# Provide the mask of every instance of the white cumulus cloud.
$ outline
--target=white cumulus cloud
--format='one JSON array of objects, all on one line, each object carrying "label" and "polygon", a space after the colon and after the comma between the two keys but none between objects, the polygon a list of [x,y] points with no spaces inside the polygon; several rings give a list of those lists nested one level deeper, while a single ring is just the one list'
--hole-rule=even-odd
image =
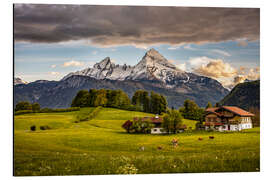
[{"label": "white cumulus cloud", "polygon": [[72,60],[72,61],[65,62],[63,65],[63,67],[67,67],[74,66],[75,67],[82,66],[85,64],[82,62],[76,61]]},{"label": "white cumulus cloud", "polygon": [[201,65],[200,67],[194,69],[194,73],[195,72],[202,75],[214,78],[218,78],[231,77],[235,76],[237,74],[237,70],[228,63],[225,63],[223,60],[219,59],[211,59],[209,63]]},{"label": "white cumulus cloud", "polygon": [[58,72],[49,72],[49,75],[55,75],[53,76],[60,75],[60,73]]}]

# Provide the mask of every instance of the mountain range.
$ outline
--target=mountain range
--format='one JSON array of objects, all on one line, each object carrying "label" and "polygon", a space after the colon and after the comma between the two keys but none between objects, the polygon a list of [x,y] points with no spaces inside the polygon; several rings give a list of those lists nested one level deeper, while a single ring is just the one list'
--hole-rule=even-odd
[{"label": "mountain range", "polygon": [[95,64],[92,68],[87,68],[80,71],[70,73],[65,76],[59,81],[51,81],[41,80],[26,84],[21,84],[15,85],[14,91],[15,89],[14,98],[15,104],[20,101],[38,102],[43,107],[60,108],[69,106],[73,98],[79,90],[84,89],[96,88],[97,89],[103,88],[108,89],[121,89],[127,93],[131,97],[136,90],[142,89],[149,91],[154,91],[162,94],[166,96],[169,106],[177,107],[182,106],[185,99],[190,99],[195,101],[200,106],[205,106],[208,101],[215,103],[221,100],[221,99],[230,92],[226,89],[217,81],[208,77],[198,75],[193,73],[187,72],[181,70],[171,63],[157,51],[151,48],[135,66],[123,65],[118,65],[112,62],[108,56],[100,62]]}]

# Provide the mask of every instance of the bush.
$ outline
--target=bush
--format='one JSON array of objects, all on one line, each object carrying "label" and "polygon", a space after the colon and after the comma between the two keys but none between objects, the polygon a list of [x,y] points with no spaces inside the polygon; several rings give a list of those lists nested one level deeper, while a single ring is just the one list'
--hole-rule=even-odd
[{"label": "bush", "polygon": [[135,120],[131,121],[129,120],[125,122],[122,126],[122,128],[123,128],[129,133],[150,133],[151,131],[151,127],[152,129],[154,125],[149,121],[151,120],[142,120],[142,118],[137,119],[139,120]]},{"label": "bush", "polygon": [[35,131],[36,130],[36,126],[34,125],[30,127],[31,132],[32,131]]},{"label": "bush", "polygon": [[20,115],[24,114],[33,113],[33,111],[31,110],[19,110],[21,111],[17,111],[13,114],[16,115]]},{"label": "bush", "polygon": [[40,126],[40,130],[48,130],[52,128],[47,125],[43,125],[45,126]]}]

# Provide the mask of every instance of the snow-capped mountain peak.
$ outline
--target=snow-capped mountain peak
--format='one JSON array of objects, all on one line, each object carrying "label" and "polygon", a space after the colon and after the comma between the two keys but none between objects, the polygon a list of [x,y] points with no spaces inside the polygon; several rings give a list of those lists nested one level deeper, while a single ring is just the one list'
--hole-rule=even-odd
[{"label": "snow-capped mountain peak", "polygon": [[[176,77],[182,77],[185,72],[179,69],[165,58],[157,51],[154,49],[150,49],[144,56],[140,62],[135,66],[132,72],[128,78],[135,80],[141,79],[148,80],[159,80],[163,82],[168,83],[173,79]],[[184,75],[184,79],[187,79],[186,75],[185,77]]]},{"label": "snow-capped mountain peak", "polygon": [[111,62],[110,57],[107,57],[100,62],[95,64],[94,67],[95,68],[102,69],[106,68],[104,69],[108,69],[113,65],[115,64]]},{"label": "snow-capped mountain peak", "polygon": [[161,81],[165,83],[174,84],[176,79],[179,82],[186,82],[189,78],[185,72],[179,69],[173,64],[171,63],[157,51],[155,49],[151,49],[147,51],[141,60],[137,65],[133,66],[129,66],[125,64],[123,65],[116,65],[111,61],[110,57],[107,57],[98,63],[97,63],[91,68],[87,68],[81,71],[74,72],[67,75],[61,80],[64,80],[73,75],[79,75],[92,77],[98,79],[124,80],[129,80],[127,79],[136,80],[156,80]]}]

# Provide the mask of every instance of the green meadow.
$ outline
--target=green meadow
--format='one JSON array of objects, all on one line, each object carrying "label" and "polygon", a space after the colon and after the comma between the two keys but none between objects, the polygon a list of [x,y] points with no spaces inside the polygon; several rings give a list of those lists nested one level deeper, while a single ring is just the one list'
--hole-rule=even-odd
[{"label": "green meadow", "polygon": [[[103,108],[95,118],[91,120],[75,123],[78,113],[88,113],[94,109],[88,108],[84,108],[79,111],[56,113],[40,113],[17,115],[14,118],[14,176],[21,176],[50,175],[79,175],[133,173],[141,174],[166,173],[189,173],[212,172],[249,172],[260,171],[260,128],[255,128],[239,132],[216,132],[194,131],[195,127],[196,121],[184,120],[184,124],[193,129],[183,133],[166,135],[136,134],[128,134],[121,126],[126,120],[130,120],[135,116],[141,117],[154,115],[152,114],[108,108]],[[178,146],[174,147],[171,142],[173,138],[177,138],[179,142]],[[52,129],[44,130],[40,130],[39,126],[48,126]],[[36,131],[29,131],[32,124],[37,127]],[[209,136],[214,136],[214,139],[209,139]],[[197,139],[202,137],[202,141]]]}]

